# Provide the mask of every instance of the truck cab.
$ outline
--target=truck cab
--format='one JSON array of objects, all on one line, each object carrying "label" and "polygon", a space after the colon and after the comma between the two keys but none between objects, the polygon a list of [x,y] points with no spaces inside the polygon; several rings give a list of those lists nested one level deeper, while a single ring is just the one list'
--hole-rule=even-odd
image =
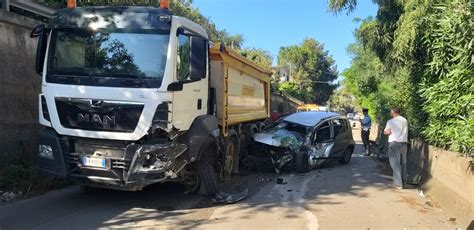
[{"label": "truck cab", "polygon": [[[210,73],[211,59],[208,35],[202,27],[186,18],[174,16],[169,9],[146,7],[80,7],[58,10],[47,25],[40,25],[33,30],[31,36],[38,37],[36,70],[42,77],[41,93],[38,98],[39,104],[39,122],[41,126],[38,161],[41,170],[52,176],[79,179],[89,186],[103,187],[127,190],[139,190],[150,184],[167,181],[180,181],[205,194],[217,193],[219,176],[224,165],[229,164],[222,160],[221,152],[238,151],[242,132],[255,126],[241,126],[245,119],[233,124],[236,131],[232,149],[227,151],[229,144],[227,114],[223,114],[218,118],[216,105],[217,91],[211,87]],[[225,97],[218,102],[227,107]],[[263,110],[263,118],[268,115],[267,110]]]}]

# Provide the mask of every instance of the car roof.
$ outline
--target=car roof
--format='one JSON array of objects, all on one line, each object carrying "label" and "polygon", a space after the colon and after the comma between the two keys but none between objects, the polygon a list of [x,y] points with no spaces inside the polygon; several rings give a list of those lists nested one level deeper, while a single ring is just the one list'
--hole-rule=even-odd
[{"label": "car roof", "polygon": [[307,111],[303,112],[299,112],[289,115],[282,119],[285,121],[310,127],[317,125],[319,122],[328,118],[341,116],[340,115],[340,114],[332,112],[312,111]]}]

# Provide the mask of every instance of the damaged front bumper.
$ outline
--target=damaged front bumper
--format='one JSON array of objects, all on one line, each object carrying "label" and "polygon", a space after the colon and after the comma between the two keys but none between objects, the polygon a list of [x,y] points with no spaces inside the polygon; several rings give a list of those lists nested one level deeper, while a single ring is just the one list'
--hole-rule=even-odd
[{"label": "damaged front bumper", "polygon": [[277,173],[282,168],[286,166],[293,165],[297,155],[300,154],[306,155],[310,169],[313,169],[321,165],[329,159],[333,159],[330,154],[334,144],[333,142],[311,144],[308,135],[304,136],[298,133],[288,131],[284,129],[277,130],[272,130],[262,133],[258,133],[253,136],[255,142],[265,145],[267,151],[270,155],[270,160]]},{"label": "damaged front bumper", "polygon": [[[178,179],[179,172],[186,167],[188,160],[184,155],[187,149],[186,145],[174,143],[154,144],[138,144],[115,141],[79,139],[58,136],[55,131],[49,128],[45,128],[40,132],[39,155],[38,161],[40,169],[45,173],[57,177],[78,179],[92,186],[103,187],[125,190],[140,190],[144,187],[150,184]],[[48,150],[52,150],[51,154],[47,155]]]}]

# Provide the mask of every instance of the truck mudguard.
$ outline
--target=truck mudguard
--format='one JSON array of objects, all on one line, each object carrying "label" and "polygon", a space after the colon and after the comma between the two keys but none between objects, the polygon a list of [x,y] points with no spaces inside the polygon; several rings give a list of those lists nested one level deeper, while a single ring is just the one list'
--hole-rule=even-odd
[{"label": "truck mudguard", "polygon": [[188,132],[189,147],[189,151],[191,162],[195,161],[199,159],[198,155],[202,146],[208,137],[213,136],[218,138],[219,134],[218,120],[215,116],[207,115],[198,116],[193,122]]}]

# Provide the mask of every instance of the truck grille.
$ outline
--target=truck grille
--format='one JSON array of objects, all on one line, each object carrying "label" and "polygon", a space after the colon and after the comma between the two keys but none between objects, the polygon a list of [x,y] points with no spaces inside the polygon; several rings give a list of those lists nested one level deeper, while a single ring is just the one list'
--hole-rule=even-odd
[{"label": "truck grille", "polygon": [[[109,158],[110,162],[111,169],[121,169],[127,172],[130,166],[130,160],[118,159],[110,159]],[[75,154],[69,154],[68,157],[68,161],[70,165],[71,163],[73,167],[71,168],[78,167],[80,164],[79,159],[79,155]]]},{"label": "truck grille", "polygon": [[97,131],[130,132],[135,130],[144,107],[144,105],[140,103],[113,101],[107,101],[92,99],[62,98],[56,98],[55,101],[61,125],[67,128]]}]

